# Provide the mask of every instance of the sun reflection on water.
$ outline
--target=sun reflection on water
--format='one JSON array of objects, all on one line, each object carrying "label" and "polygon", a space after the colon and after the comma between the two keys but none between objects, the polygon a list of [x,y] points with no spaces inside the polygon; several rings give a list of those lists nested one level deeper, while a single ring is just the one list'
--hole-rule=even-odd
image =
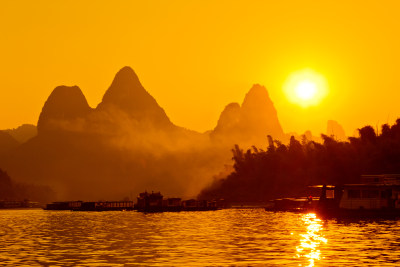
[{"label": "sun reflection on water", "polygon": [[327,239],[322,236],[322,231],[323,227],[320,219],[317,218],[315,214],[311,213],[303,215],[301,219],[306,227],[307,232],[304,234],[300,234],[301,238],[300,243],[296,248],[297,252],[297,258],[307,258],[309,262],[309,267],[313,267],[315,265],[315,261],[321,259],[321,255],[320,248],[321,244],[327,243]]}]

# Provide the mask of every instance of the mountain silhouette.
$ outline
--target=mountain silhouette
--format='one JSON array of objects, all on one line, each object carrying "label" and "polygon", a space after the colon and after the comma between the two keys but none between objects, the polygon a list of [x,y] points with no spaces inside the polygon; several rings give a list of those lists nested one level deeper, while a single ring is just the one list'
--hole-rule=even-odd
[{"label": "mountain silhouette", "polygon": [[60,125],[64,122],[73,120],[84,117],[92,110],[89,106],[85,97],[82,92],[78,86],[74,86],[70,87],[66,86],[59,86],[54,89],[43,106],[42,111],[39,117],[37,128],[39,135],[49,131],[60,130]]},{"label": "mountain silhouette", "polygon": [[332,120],[328,120],[327,125],[327,135],[330,137],[334,137],[334,139],[341,141],[346,141],[347,139],[345,132],[342,126],[336,121]]},{"label": "mountain silhouette", "polygon": [[237,103],[230,103],[225,107],[220,116],[217,125],[214,130],[216,132],[223,132],[226,134],[235,131],[240,123],[241,119],[241,108],[239,104]]},{"label": "mountain silhouette", "polygon": [[202,188],[211,183],[212,177],[223,170],[225,165],[231,163],[230,149],[236,144],[265,144],[267,133],[277,138],[283,134],[275,109],[265,88],[259,85],[253,86],[244,99],[242,106],[236,103],[228,105],[222,113],[215,130],[203,134],[174,125],[170,120],[164,110],[142,85],[134,71],[129,67],[124,67],[117,74],[97,107],[91,108],[79,87],[60,86],[55,88],[48,98],[44,105],[38,121],[38,135],[0,155],[0,168],[6,171],[16,182],[50,186],[57,194],[59,200],[98,200],[102,199],[117,200],[127,196],[131,197],[145,189],[162,190],[166,195],[188,197],[194,197]]},{"label": "mountain silhouette", "polygon": [[284,134],[277,115],[277,112],[271,100],[265,87],[255,83],[246,95],[241,106],[237,103],[232,103],[226,106],[221,114],[217,125],[211,135],[213,139],[220,141],[243,143],[247,145],[265,144],[266,142],[267,135],[270,135],[277,139],[283,138]]},{"label": "mountain silhouette", "polygon": [[134,71],[129,67],[123,67],[116,75],[111,85],[104,95],[101,103],[97,106],[96,110],[101,111],[112,111],[116,109],[124,112],[137,121],[146,121],[158,127],[172,127],[173,125],[163,109],[159,106],[157,102],[145,89],[140,82],[138,77]]},{"label": "mountain silhouette", "polygon": [[246,95],[246,96],[242,104],[242,121],[244,128],[253,133],[257,135],[263,135],[268,134],[273,136],[279,139],[279,138],[283,136],[283,131],[278,119],[276,110],[271,100],[265,87],[258,84],[255,84]]}]

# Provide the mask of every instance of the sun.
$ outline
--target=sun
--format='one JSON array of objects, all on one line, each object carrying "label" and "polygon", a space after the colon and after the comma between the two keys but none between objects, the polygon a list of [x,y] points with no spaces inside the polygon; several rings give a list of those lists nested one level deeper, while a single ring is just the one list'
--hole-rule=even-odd
[{"label": "sun", "polygon": [[293,103],[297,104],[305,108],[310,106],[314,106],[319,104],[326,96],[328,92],[327,84],[325,78],[321,75],[310,69],[304,69],[306,70],[297,71],[291,74],[287,79],[283,87],[286,95],[289,101]]},{"label": "sun", "polygon": [[298,83],[295,89],[295,93],[297,96],[299,98],[303,100],[308,100],[312,99],[315,95],[317,91],[317,87],[315,83],[311,81],[305,80]]}]

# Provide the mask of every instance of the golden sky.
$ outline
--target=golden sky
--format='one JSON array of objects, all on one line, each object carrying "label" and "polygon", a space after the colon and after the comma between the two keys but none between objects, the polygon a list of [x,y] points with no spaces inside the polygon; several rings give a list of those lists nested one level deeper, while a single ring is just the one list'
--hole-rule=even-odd
[{"label": "golden sky", "polygon": [[[97,105],[119,69],[127,65],[134,69],[144,86],[155,98],[175,124],[199,131],[204,131],[215,127],[220,113],[229,102],[241,102],[253,83],[259,83],[266,86],[277,110],[284,131],[301,133],[310,128],[314,134],[326,131],[326,121],[333,118],[343,125],[348,135],[352,135],[354,130],[367,124],[375,125],[393,121],[400,116],[400,1],[204,1],[132,1],[34,1],[2,0],[0,4],[0,69],[0,129],[16,127],[23,123],[36,123],[42,107],[49,94],[57,85],[79,85],[92,108]],[[290,73],[308,68],[324,76],[329,87],[329,94],[317,105],[305,108],[289,101],[285,95],[283,86]]]}]

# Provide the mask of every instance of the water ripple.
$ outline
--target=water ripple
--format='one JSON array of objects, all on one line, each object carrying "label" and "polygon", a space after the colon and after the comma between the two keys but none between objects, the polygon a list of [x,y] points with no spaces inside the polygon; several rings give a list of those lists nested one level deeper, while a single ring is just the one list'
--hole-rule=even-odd
[{"label": "water ripple", "polygon": [[135,212],[75,212],[32,210],[0,210],[0,266],[184,266],[333,266],[350,265],[400,266],[400,226],[398,221],[322,221],[312,214],[276,213],[266,212],[262,209],[229,209],[220,211],[147,214]]}]

